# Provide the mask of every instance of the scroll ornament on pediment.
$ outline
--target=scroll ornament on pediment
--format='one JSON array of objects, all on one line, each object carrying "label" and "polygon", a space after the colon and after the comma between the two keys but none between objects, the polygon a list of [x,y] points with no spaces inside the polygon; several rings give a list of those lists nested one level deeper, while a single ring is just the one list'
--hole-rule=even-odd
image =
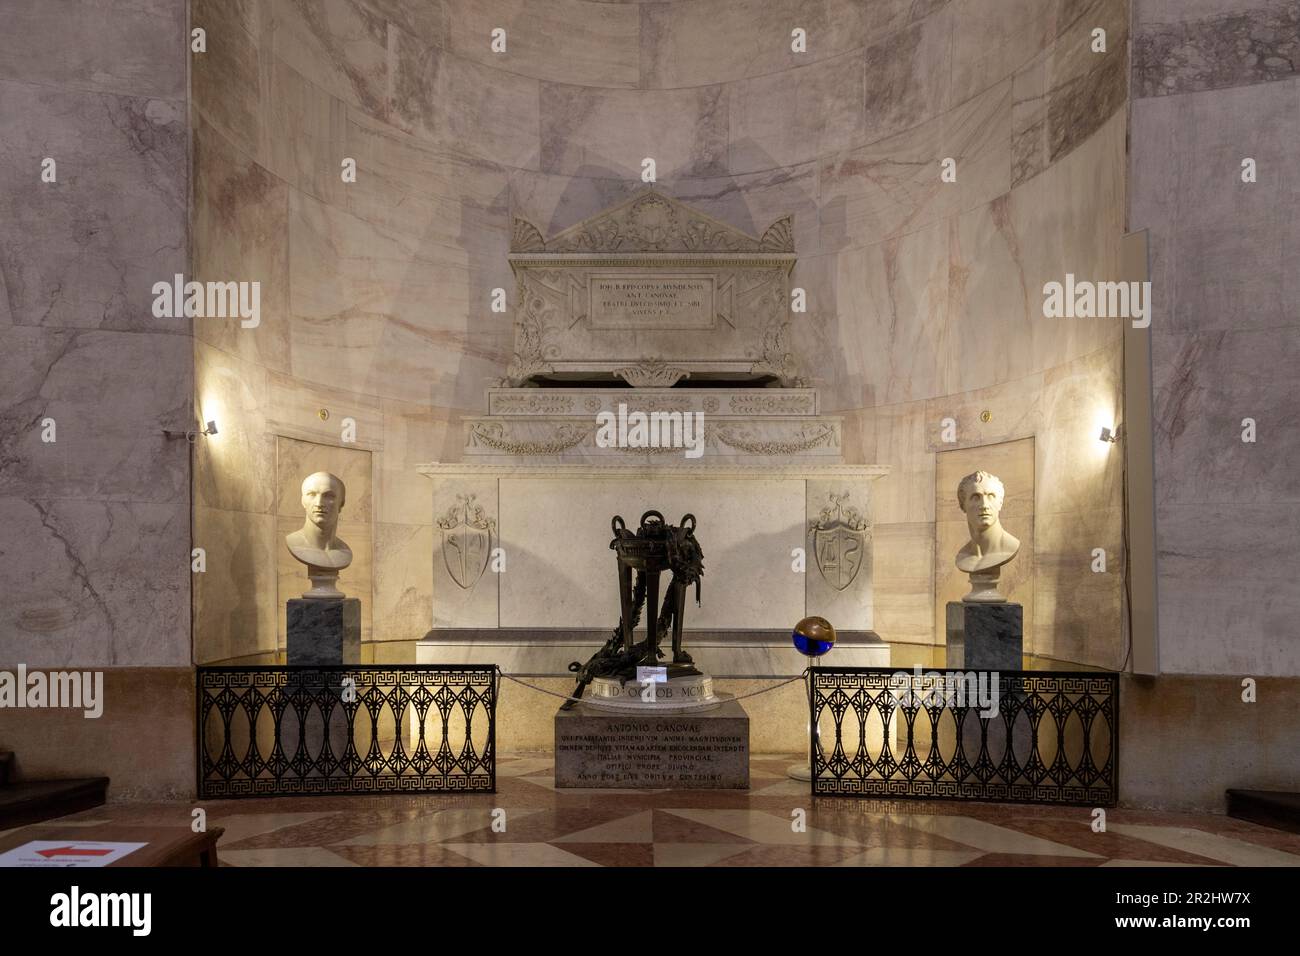
[{"label": "scroll ornament on pediment", "polygon": [[757,240],[735,228],[706,216],[671,198],[650,190],[612,209],[568,228],[547,241],[536,226],[517,217],[512,224],[511,253],[710,252],[794,253],[792,216],[786,216],[772,223]]},{"label": "scroll ornament on pediment", "polygon": [[553,333],[551,319],[557,310],[541,295],[527,287],[522,281],[517,292],[522,305],[519,316],[515,324],[515,337],[516,349],[506,370],[506,375],[495,384],[501,387],[518,387],[526,384],[531,376],[548,374],[554,371],[550,361],[559,355],[558,347],[549,341]]},{"label": "scroll ornament on pediment", "polygon": [[762,331],[758,358],[751,367],[751,373],[774,375],[782,387],[807,387],[807,381],[801,376],[798,362],[788,344],[791,324],[783,319],[779,319],[768,324]]},{"label": "scroll ornament on pediment", "polygon": [[670,388],[683,378],[688,378],[690,374],[687,370],[669,365],[661,359],[651,358],[631,365],[615,369],[614,373],[633,387],[642,388]]}]

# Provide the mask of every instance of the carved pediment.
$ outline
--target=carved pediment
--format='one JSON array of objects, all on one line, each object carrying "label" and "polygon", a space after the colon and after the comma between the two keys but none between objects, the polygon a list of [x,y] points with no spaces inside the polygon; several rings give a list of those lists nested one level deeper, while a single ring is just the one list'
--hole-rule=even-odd
[{"label": "carved pediment", "polygon": [[677,200],[651,189],[642,192],[621,204],[569,227],[548,240],[543,239],[541,231],[525,220],[516,218],[513,223],[511,253],[650,253],[657,252],[794,253],[792,217],[786,216],[779,219],[757,238],[691,208]]}]

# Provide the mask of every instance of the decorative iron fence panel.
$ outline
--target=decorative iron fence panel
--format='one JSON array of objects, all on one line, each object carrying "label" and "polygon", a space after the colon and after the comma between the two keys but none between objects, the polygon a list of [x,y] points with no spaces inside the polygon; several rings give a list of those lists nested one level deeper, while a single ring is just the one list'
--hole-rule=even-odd
[{"label": "decorative iron fence panel", "polygon": [[197,667],[197,764],[199,796],[206,799],[254,796],[443,791],[495,792],[495,723],[499,672],[491,665],[349,665],[310,667],[265,666]]},{"label": "decorative iron fence panel", "polygon": [[1118,674],[1110,672],[1011,672],[929,671],[920,676],[890,668],[812,667],[809,680],[812,781],[813,794],[996,801],[1097,806],[1114,806],[1118,796]]}]

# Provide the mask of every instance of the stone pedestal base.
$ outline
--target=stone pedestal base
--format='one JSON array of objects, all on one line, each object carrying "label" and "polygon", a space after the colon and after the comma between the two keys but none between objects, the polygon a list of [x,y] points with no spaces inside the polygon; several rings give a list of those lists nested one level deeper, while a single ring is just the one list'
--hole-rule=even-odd
[{"label": "stone pedestal base", "polygon": [[1017,671],[1023,668],[1023,606],[1016,603],[984,603],[948,602],[946,619],[947,668],[980,671]]},{"label": "stone pedestal base", "polygon": [[357,598],[329,599],[313,599],[297,598],[287,601],[287,622],[286,661],[289,666],[350,665],[360,664],[361,626],[361,601]]},{"label": "stone pedestal base", "polygon": [[749,717],[735,699],[723,698],[716,708],[703,712],[669,715],[612,713],[580,702],[571,710],[560,710],[555,716],[555,782],[557,788],[657,789],[749,789]]}]

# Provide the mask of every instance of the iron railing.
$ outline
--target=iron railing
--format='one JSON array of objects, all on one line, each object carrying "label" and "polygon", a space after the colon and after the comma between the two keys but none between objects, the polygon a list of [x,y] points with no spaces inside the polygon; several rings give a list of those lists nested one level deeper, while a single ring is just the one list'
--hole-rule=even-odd
[{"label": "iron railing", "polygon": [[1119,728],[1118,674],[1109,672],[980,672],[941,670],[918,675],[889,668],[849,667],[812,667],[808,676],[813,794],[1113,806],[1118,798]]},{"label": "iron railing", "polygon": [[201,798],[318,794],[444,791],[495,792],[495,729],[498,671],[491,665],[345,665],[310,667],[266,666],[202,666],[197,668],[197,755],[198,791]]}]

